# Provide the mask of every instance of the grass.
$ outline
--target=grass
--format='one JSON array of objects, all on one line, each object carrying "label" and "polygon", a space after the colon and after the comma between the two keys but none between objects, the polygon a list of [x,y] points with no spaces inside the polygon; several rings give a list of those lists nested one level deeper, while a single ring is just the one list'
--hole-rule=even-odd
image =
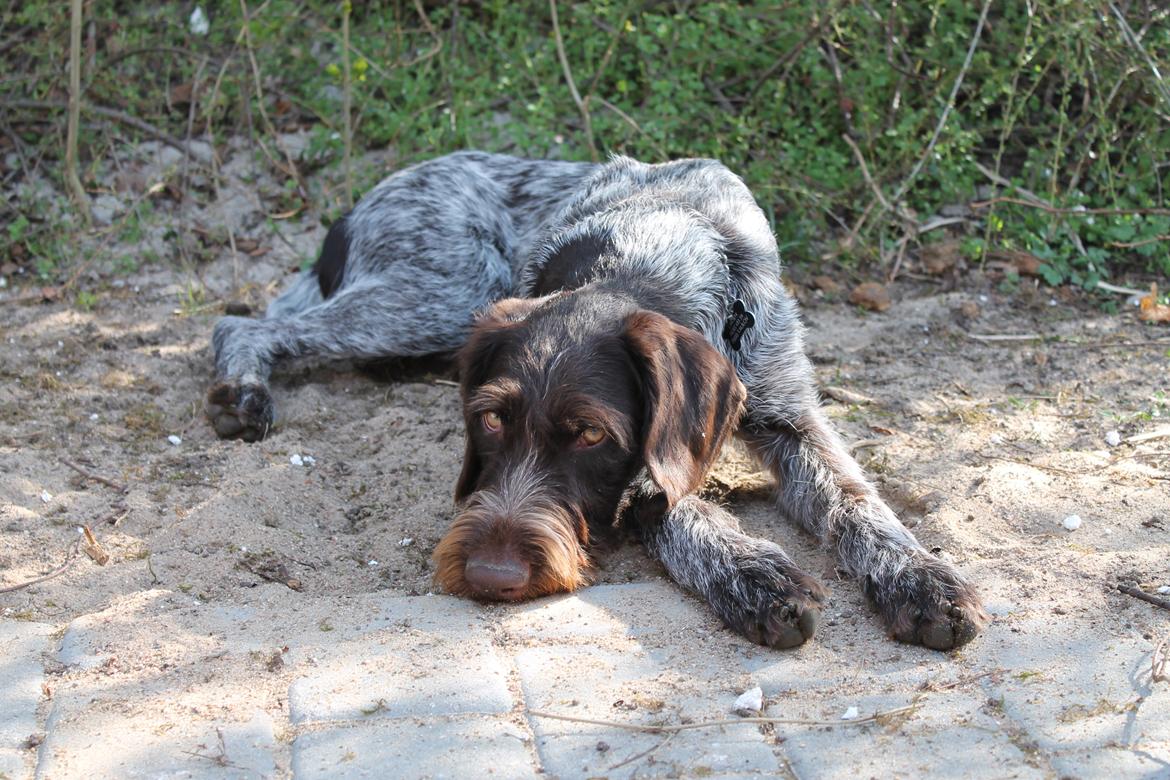
[{"label": "grass", "polygon": [[[972,43],[982,5],[952,0],[891,5],[841,0],[758,3],[606,1],[557,5],[566,61],[581,98],[572,98],[556,47],[548,2],[413,2],[324,3],[319,0],[207,3],[208,34],[191,32],[189,4],[124,2],[89,5],[82,77],[85,103],[142,120],[170,138],[203,137],[222,150],[230,137],[244,135],[281,186],[262,195],[273,212],[307,209],[329,222],[383,173],[361,165],[345,170],[346,151],[390,150],[398,166],[468,146],[537,157],[582,159],[619,152],[652,161],[684,156],[716,156],[744,176],[771,219],[787,260],[813,268],[825,262],[890,270],[900,252],[955,238],[977,264],[1013,251],[1033,254],[1047,283],[1089,286],[1121,274],[1170,276],[1170,91],[1150,64],[1170,61],[1170,10],[1154,0],[1133,0],[1122,8],[1105,0],[992,3],[983,33]],[[47,281],[69,276],[72,236],[83,228],[63,204],[64,111],[50,108],[66,98],[67,20],[54,7],[28,2],[3,13],[5,79],[0,100],[15,107],[0,123],[6,151],[18,159],[7,172],[1,220],[10,240],[1,259]],[[83,112],[81,178],[91,196],[110,189],[111,164],[142,131],[89,110]],[[17,187],[47,175],[60,202],[48,209],[17,195]],[[126,241],[165,204],[161,197],[143,202],[120,228]],[[303,154],[291,156],[279,136],[298,130],[309,135]],[[963,217],[944,229],[920,231],[933,216]],[[209,197],[182,174],[177,183],[193,197]],[[342,44],[343,5],[349,12],[348,49]],[[906,190],[888,211],[881,203]]]}]

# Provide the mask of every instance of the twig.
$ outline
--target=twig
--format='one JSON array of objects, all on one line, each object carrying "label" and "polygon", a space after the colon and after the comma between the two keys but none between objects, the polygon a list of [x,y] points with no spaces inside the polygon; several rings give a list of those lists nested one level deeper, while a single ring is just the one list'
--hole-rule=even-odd
[{"label": "twig", "polygon": [[630,116],[619,107],[602,98],[597,98],[598,102],[604,107],[617,115],[637,132],[643,136],[654,148],[660,159],[665,160],[668,156],[664,148],[650,135]]},{"label": "twig", "polygon": [[80,539],[73,541],[68,547],[65,560],[60,566],[46,574],[24,582],[9,586],[0,587],[0,593],[7,593],[12,592],[38,584],[59,576],[67,570],[73,561],[78,551],[80,543]]},{"label": "twig", "polygon": [[1123,584],[1119,584],[1117,589],[1121,592],[1166,610],[1170,610],[1170,601],[1158,597],[1148,593],[1136,587]]},{"label": "twig", "polygon": [[65,177],[77,206],[87,227],[93,222],[88,198],[77,174],[78,139],[81,99],[80,76],[81,42],[81,33],[83,13],[83,0],[72,0],[71,6],[68,114],[66,147],[65,154]]},{"label": "twig", "polygon": [[[1140,290],[1113,285],[1103,281],[1098,281],[1096,287],[1101,290],[1114,293],[1120,294],[1142,296],[1148,294],[1148,291]],[[1170,236],[1166,236],[1165,239],[1170,241]]]},{"label": "twig", "polygon": [[945,108],[940,117],[933,134],[924,151],[910,173],[903,181],[891,199],[894,203],[898,202],[909,189],[930,157],[950,114],[954,107],[958,92],[969,69],[979,42],[988,14],[992,0],[984,0],[982,10],[967,52],[966,57],[953,85]]},{"label": "twig", "polygon": [[1170,647],[1170,636],[1160,642],[1151,655],[1151,678],[1153,682],[1170,682],[1170,674],[1167,674],[1167,666],[1170,661],[1170,653],[1167,652]]},{"label": "twig", "polygon": [[[134,128],[154,138],[198,159],[205,156],[195,154],[191,148],[187,146],[180,140],[168,134],[156,127],[138,118],[117,110],[87,102],[84,106],[85,111],[110,119]],[[18,99],[5,102],[7,106],[13,108],[22,108],[38,110],[69,110],[69,104],[58,101],[46,101]]]},{"label": "twig", "polygon": [[656,752],[674,739],[678,732],[668,735],[662,740],[651,747],[609,767],[607,771],[613,771],[647,757]]},{"label": "twig", "polygon": [[62,464],[74,470],[84,478],[104,484],[122,493],[128,492],[128,488],[124,485],[107,478],[91,473],[78,464],[66,458],[58,458]]},{"label": "twig", "polygon": [[244,19],[243,32],[244,47],[250,62],[258,110],[267,132],[271,135],[276,146],[284,156],[288,166],[286,170],[270,157],[263,143],[258,144],[276,169],[281,170],[293,179],[297,186],[298,194],[305,203],[309,201],[307,190],[291,154],[279,136],[267,113],[264,102],[264,96],[259,66],[252,45],[250,30],[250,17],[246,0],[239,0],[242,14]]},{"label": "twig", "polygon": [[841,137],[853,152],[859,164],[861,171],[866,182],[885,211],[895,211],[894,207],[887,201],[884,195],[871,176],[867,164],[861,151],[855,142],[848,133],[843,133]]},{"label": "twig", "polygon": [[912,704],[890,710],[878,712],[866,717],[849,720],[821,720],[763,717],[751,717],[703,721],[692,723],[669,725],[644,725],[585,718],[530,710],[528,715],[542,718],[610,727],[624,730],[644,733],[669,734],[689,730],[710,728],[743,723],[797,725],[823,727],[853,726],[876,721],[899,714],[916,711],[922,704]]},{"label": "twig", "polygon": [[863,394],[839,387],[826,385],[821,388],[821,392],[826,396],[841,403],[865,405],[873,403],[874,399]]},{"label": "twig", "polygon": [[581,98],[574,80],[565,50],[558,19],[556,0],[549,0],[551,18],[557,54],[573,100],[582,116],[587,144],[590,150],[591,158],[594,162],[599,161],[599,156],[594,140],[590,112],[588,106],[588,101]]},{"label": "twig", "polygon": [[1170,91],[1165,83],[1156,63],[1142,45],[1125,18],[1114,2],[1108,2],[1109,8],[1117,19],[1123,35],[1127,43],[1137,50],[1142,56],[1154,76],[1157,90],[1170,109]]},{"label": "twig", "polygon": [[1170,437],[1170,426],[1162,426],[1155,430],[1125,438],[1126,443],[1135,444]]},{"label": "twig", "polygon": [[352,143],[353,135],[351,109],[352,103],[352,84],[350,54],[350,18],[352,7],[350,0],[345,0],[342,4],[343,74],[343,136],[344,148],[343,161],[346,191],[344,201],[348,210],[352,210],[353,206]]},{"label": "twig", "polygon": [[1152,215],[1165,216],[1170,216],[1170,208],[1153,207],[1124,209],[1112,208],[1086,208],[1082,207],[1070,208],[1056,207],[1043,202],[1018,198],[1000,196],[985,200],[972,202],[967,205],[972,208],[985,208],[1000,203],[1005,203],[1026,206],[1039,209],[1052,214],[1081,217],[1104,216]]},{"label": "twig", "polygon": [[981,173],[994,183],[1006,188],[1013,189],[1036,204],[1050,206],[1048,202],[1034,193],[1016,184],[976,161],[974,165]]},{"label": "twig", "polygon": [[1039,334],[980,334],[966,333],[966,337],[983,342],[1004,342],[1033,341],[1042,340],[1043,336]]}]

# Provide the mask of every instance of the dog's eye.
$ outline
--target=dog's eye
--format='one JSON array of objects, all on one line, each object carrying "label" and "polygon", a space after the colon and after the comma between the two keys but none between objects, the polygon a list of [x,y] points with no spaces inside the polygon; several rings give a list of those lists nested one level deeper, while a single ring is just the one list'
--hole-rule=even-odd
[{"label": "dog's eye", "polygon": [[503,420],[500,414],[494,411],[483,412],[482,419],[484,427],[489,431],[494,433],[499,432],[503,424]]},{"label": "dog's eye", "polygon": [[581,445],[587,447],[592,447],[602,442],[605,438],[605,434],[602,429],[594,426],[590,426],[582,429],[578,435],[578,440]]}]

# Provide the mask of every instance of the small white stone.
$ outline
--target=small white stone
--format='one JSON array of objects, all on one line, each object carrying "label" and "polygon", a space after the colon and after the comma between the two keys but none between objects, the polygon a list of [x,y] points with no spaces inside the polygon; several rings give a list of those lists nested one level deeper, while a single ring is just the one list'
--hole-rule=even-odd
[{"label": "small white stone", "polygon": [[982,294],[978,296],[980,303],[984,303],[988,302],[989,298],[986,294]]},{"label": "small white stone", "polygon": [[49,503],[53,497],[48,491],[43,490],[40,494],[40,498],[43,503]]},{"label": "small white stone", "polygon": [[856,706],[850,706],[841,717],[841,720],[854,720],[858,719],[860,715],[859,710]]},{"label": "small white stone", "polygon": [[1068,516],[1063,519],[1062,524],[1064,528],[1070,531],[1075,531],[1082,525],[1082,518],[1078,515],[1074,514]]},{"label": "small white stone", "polygon": [[304,462],[301,455],[295,453],[290,456],[289,460],[291,465],[298,466],[303,466]]},{"label": "small white stone", "polygon": [[399,543],[399,547],[405,547],[410,546],[414,542],[413,538],[409,537],[404,537]]},{"label": "small white stone", "polygon": [[95,421],[99,420],[99,414],[95,413],[90,413],[92,414],[88,417],[91,421]]},{"label": "small white stone", "polygon": [[763,693],[761,687],[757,686],[746,691],[737,698],[733,706],[733,711],[739,714],[748,715],[754,715],[761,712],[763,705]]},{"label": "small white stone", "polygon": [[368,566],[373,567],[375,567],[379,565],[379,563],[376,559],[372,559],[368,561]]},{"label": "small white stone", "polygon": [[1157,588],[1157,592],[1160,594],[1170,594],[1170,585],[1164,585]]},{"label": "small white stone", "polygon": [[1121,443],[1121,438],[1119,432],[1115,430],[1110,430],[1105,435],[1105,441],[1108,446],[1115,447]]},{"label": "small white stone", "polygon": [[189,19],[189,27],[191,32],[196,35],[203,36],[207,35],[209,31],[209,20],[201,6],[196,6]]},{"label": "small white stone", "polygon": [[304,464],[309,466],[313,465],[317,462],[314,457],[309,455],[303,455],[302,458]]},{"label": "small white stone", "polygon": [[175,435],[170,435],[166,438],[173,446],[178,446],[182,444],[182,440],[179,436]]}]

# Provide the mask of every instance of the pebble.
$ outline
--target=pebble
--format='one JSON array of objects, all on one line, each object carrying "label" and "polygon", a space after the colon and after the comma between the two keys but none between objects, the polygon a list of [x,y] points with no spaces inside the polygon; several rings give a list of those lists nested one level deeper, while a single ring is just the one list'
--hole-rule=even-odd
[{"label": "pebble", "polygon": [[1108,446],[1115,447],[1121,443],[1121,438],[1119,432],[1115,430],[1110,430],[1105,435],[1105,441]]},{"label": "pebble", "polygon": [[1063,519],[1062,524],[1064,528],[1070,531],[1075,531],[1082,525],[1082,518],[1078,515],[1074,514],[1068,516]]},{"label": "pebble", "polygon": [[409,537],[404,537],[399,543],[399,547],[405,547],[410,546],[414,542],[413,538]]},{"label": "pebble", "polygon": [[166,438],[173,446],[178,446],[182,444],[182,440],[179,436],[175,435],[170,435]]},{"label": "pebble", "polygon": [[763,706],[763,693],[761,687],[757,686],[742,693],[736,700],[733,706],[733,711],[738,714],[747,716],[760,714]]},{"label": "pebble", "polygon": [[1164,585],[1157,588],[1157,592],[1160,594],[1170,594],[1170,585]]},{"label": "pebble", "polygon": [[42,490],[41,495],[40,493],[40,498],[43,503],[49,503],[53,497],[48,491]]},{"label": "pebble", "polygon": [[89,417],[90,421],[97,421],[101,418],[100,417],[98,413],[91,413]]},{"label": "pebble", "polygon": [[300,455],[295,453],[290,456],[290,461],[291,465],[298,466],[304,466],[304,461]]},{"label": "pebble", "polygon": [[854,720],[860,717],[859,709],[856,706],[850,706],[846,711],[841,717],[841,720]]}]

